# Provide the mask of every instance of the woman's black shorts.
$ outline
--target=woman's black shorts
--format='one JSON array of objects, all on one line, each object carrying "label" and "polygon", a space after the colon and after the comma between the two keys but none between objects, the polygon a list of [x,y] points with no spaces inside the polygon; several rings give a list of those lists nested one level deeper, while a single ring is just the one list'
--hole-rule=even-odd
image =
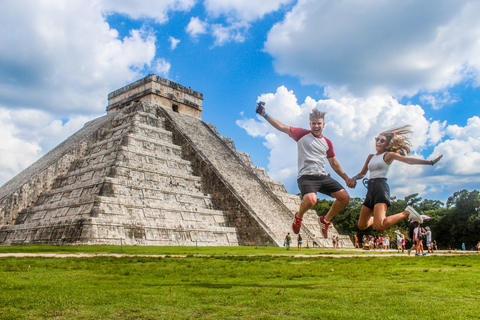
[{"label": "woman's black shorts", "polygon": [[367,194],[363,205],[373,210],[376,203],[383,203],[387,204],[387,208],[391,206],[390,195],[390,190],[386,178],[377,178],[373,179],[368,179]]}]

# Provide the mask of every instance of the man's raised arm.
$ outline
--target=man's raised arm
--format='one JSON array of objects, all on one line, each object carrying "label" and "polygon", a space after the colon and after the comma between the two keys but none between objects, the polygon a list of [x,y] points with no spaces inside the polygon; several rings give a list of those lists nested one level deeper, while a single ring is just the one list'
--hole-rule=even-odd
[{"label": "man's raised arm", "polygon": [[[257,112],[259,114],[266,119],[266,121],[270,123],[274,128],[289,135],[290,135],[290,126],[284,124],[280,121],[267,114],[264,105],[258,104],[257,107]],[[260,113],[258,111],[260,111],[259,108],[262,108]]]}]

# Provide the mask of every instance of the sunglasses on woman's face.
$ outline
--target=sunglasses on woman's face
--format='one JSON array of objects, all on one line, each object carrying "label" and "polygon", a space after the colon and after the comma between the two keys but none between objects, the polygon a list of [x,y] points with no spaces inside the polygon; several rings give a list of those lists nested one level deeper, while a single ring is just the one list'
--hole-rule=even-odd
[{"label": "sunglasses on woman's face", "polygon": [[377,137],[376,139],[375,137],[375,141],[377,142],[381,141],[379,142],[384,143],[386,142],[386,140],[382,138],[382,139]]}]

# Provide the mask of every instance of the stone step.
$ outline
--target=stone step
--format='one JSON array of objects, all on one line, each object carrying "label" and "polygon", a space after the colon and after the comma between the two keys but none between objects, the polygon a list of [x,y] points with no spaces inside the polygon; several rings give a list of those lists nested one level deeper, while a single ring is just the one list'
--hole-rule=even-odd
[{"label": "stone step", "polygon": [[[55,224],[47,226],[31,225],[25,225],[14,229],[9,226],[4,227],[0,241],[15,244],[56,243],[60,244],[67,243],[73,243],[83,240],[82,243],[89,244],[117,244],[121,238],[126,245],[176,245],[191,246],[195,245],[206,246],[218,245],[229,246],[239,246],[236,230],[235,228],[223,227],[199,228],[184,228],[144,225],[138,223],[132,224],[121,222],[114,224],[108,221],[99,221],[92,220],[83,222],[81,227],[89,227],[87,234],[82,234],[83,228],[76,234],[70,230],[79,228],[78,221],[60,221]],[[101,229],[101,234],[96,233]]]},{"label": "stone step", "polygon": [[138,201],[134,203],[127,198],[115,200],[107,197],[100,197],[94,201],[89,198],[84,198],[83,200],[49,203],[28,208],[22,211],[21,218],[17,219],[19,223],[36,220],[47,220],[55,218],[80,216],[87,217],[103,215],[108,216],[136,216],[142,219],[146,218],[166,220],[167,219],[182,219],[188,221],[194,221],[203,222],[214,225],[225,225],[227,221],[226,213],[222,211],[204,207],[202,208],[189,206],[185,208],[166,206],[164,202],[152,202],[147,206],[144,205],[144,201]]},{"label": "stone step", "polygon": [[165,120],[162,118],[157,118],[159,123],[155,124],[141,119],[142,118],[134,117],[131,120],[129,117],[128,121],[123,122],[121,125],[104,129],[99,132],[98,137],[98,142],[114,140],[119,137],[127,135],[133,133],[155,140],[161,140],[166,141],[172,143],[172,136],[171,132],[165,129]]},{"label": "stone step", "polygon": [[126,109],[122,113],[117,116],[110,122],[111,126],[105,133],[107,134],[111,132],[115,132],[114,128],[122,128],[127,127],[133,122],[140,122],[153,127],[161,128],[165,128],[165,119],[149,112],[134,110],[136,109]]}]

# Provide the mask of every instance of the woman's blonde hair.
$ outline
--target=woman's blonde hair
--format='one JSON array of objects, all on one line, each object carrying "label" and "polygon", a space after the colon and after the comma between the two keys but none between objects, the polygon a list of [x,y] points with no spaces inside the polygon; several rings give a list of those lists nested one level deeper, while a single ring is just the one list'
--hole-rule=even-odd
[{"label": "woman's blonde hair", "polygon": [[411,154],[410,147],[411,149],[411,144],[408,137],[409,135],[413,134],[413,132],[410,125],[403,125],[405,126],[396,127],[388,130],[381,133],[379,133],[387,138],[387,144],[386,151],[393,152],[403,155],[403,156]]}]

